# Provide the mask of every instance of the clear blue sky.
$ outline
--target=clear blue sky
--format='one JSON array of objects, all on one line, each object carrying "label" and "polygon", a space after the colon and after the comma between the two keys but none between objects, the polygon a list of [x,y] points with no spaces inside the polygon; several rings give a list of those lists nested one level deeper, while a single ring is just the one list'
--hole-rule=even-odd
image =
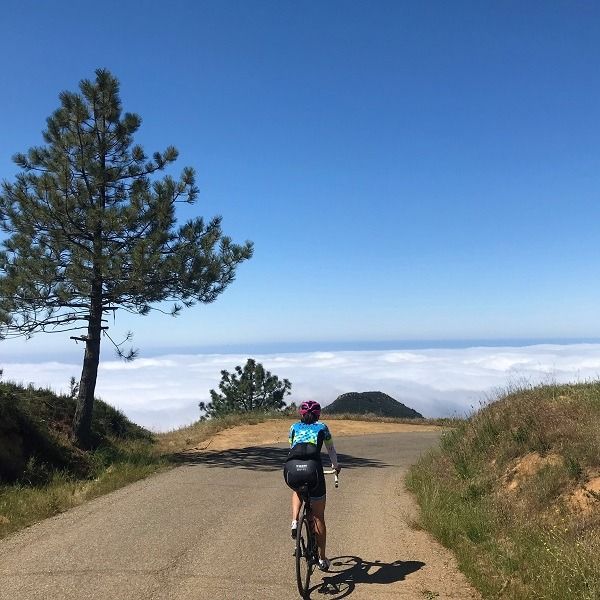
[{"label": "clear blue sky", "polygon": [[142,115],[143,123],[137,139],[150,152],[174,144],[181,152],[175,171],[188,164],[196,168],[202,195],[192,214],[224,215],[224,230],[236,240],[254,240],[255,258],[240,267],[237,280],[214,305],[187,310],[176,321],[163,316],[117,321],[116,331],[132,328],[141,347],[242,343],[412,339],[600,337],[600,256],[598,231],[600,218],[600,5],[592,2],[459,2],[153,1],[53,2],[4,0],[0,53],[2,133],[0,139],[0,178],[12,180],[16,172],[10,156],[40,143],[46,117],[58,106],[58,93],[93,75],[96,67],[107,67],[120,79],[124,109]]}]

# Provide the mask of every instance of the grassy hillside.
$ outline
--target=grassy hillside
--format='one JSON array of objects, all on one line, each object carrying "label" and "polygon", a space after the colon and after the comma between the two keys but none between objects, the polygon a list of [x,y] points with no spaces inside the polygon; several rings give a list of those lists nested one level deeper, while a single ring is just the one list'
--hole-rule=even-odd
[{"label": "grassy hillside", "polygon": [[75,401],[71,397],[57,395],[48,390],[24,387],[10,383],[0,383],[0,538],[15,530],[147,475],[166,463],[155,450],[154,435],[131,422],[121,413],[100,400],[95,403],[92,428],[94,445],[93,450],[85,452],[75,447],[70,440]]},{"label": "grassy hillside", "polygon": [[0,538],[29,525],[178,463],[178,454],[186,449],[197,445],[221,430],[244,423],[256,423],[272,418],[288,418],[286,413],[233,414],[221,419],[205,421],[164,434],[154,434],[131,422],[119,411],[98,399],[95,403],[92,426],[94,446],[92,450],[83,452],[70,442],[75,403],[72,398],[55,394],[48,390],[0,382]]},{"label": "grassy hillside", "polygon": [[410,419],[417,418],[424,418],[421,414],[399,402],[390,396],[380,391],[370,391],[368,392],[351,392],[340,395],[335,401],[323,409],[323,414],[327,416],[337,414],[356,414],[360,415],[369,414],[390,417]]},{"label": "grassy hillside", "polygon": [[[0,383],[0,482],[31,481],[33,477],[36,483],[43,483],[57,471],[81,477],[92,475],[94,471],[93,453],[86,453],[73,446],[70,439],[76,400],[66,396],[59,396],[48,390],[25,387],[9,383]],[[98,399],[95,404],[92,427],[93,448],[105,450],[117,446],[119,441],[134,440],[150,442],[152,438],[151,433],[132,423],[120,412]]]},{"label": "grassy hillside", "polygon": [[444,435],[440,449],[433,451],[412,468],[407,479],[409,488],[416,493],[422,509],[421,525],[432,532],[444,545],[455,550],[461,567],[486,598],[584,600],[600,599],[600,382],[586,384],[546,386],[514,390],[483,408],[454,430]]}]

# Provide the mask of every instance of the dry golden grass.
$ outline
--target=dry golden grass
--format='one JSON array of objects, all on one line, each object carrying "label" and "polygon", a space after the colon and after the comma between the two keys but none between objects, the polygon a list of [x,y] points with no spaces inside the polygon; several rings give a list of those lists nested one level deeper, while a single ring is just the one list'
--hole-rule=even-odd
[{"label": "dry golden grass", "polygon": [[213,436],[221,431],[241,425],[260,423],[272,419],[290,419],[289,413],[275,411],[273,412],[260,412],[228,415],[222,418],[196,422],[192,425],[180,428],[164,433],[156,434],[157,450],[161,455],[177,454],[191,448],[196,448]]},{"label": "dry golden grass", "polygon": [[[263,413],[259,412],[253,413],[233,414],[217,419],[197,422],[189,426],[156,435],[157,449],[163,455],[176,454],[192,448],[196,449],[200,448],[218,433],[234,427],[260,423],[270,420],[288,420],[296,418],[294,413],[275,411]],[[450,427],[455,426],[458,421],[451,419],[402,419],[368,414],[364,415],[348,414],[329,415],[323,414],[323,420],[332,421],[357,421],[369,423],[381,423],[404,424],[417,427],[421,426]],[[261,443],[269,443],[276,440],[266,439]]]}]

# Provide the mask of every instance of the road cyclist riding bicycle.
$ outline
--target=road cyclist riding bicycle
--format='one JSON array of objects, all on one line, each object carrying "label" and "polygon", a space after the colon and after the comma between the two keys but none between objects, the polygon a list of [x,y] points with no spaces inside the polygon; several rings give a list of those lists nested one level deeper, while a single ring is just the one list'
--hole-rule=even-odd
[{"label": "road cyclist riding bicycle", "polygon": [[320,403],[313,401],[305,401],[300,405],[299,412],[301,420],[292,425],[289,432],[290,451],[286,460],[284,468],[284,477],[288,486],[292,488],[292,514],[291,535],[295,540],[299,513],[302,505],[302,499],[298,491],[303,485],[307,485],[309,489],[315,530],[319,554],[318,566],[321,571],[328,571],[330,564],[326,556],[326,528],[324,515],[326,502],[326,489],[325,480],[321,458],[321,449],[324,443],[334,470],[338,473],[341,469],[338,461],[331,434],[326,424],[319,421],[321,410]]}]

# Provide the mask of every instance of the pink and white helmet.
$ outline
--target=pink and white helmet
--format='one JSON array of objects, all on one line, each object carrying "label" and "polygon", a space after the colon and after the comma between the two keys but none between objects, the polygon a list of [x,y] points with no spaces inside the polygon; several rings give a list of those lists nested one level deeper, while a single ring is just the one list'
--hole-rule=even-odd
[{"label": "pink and white helmet", "polygon": [[320,417],[321,407],[319,403],[315,401],[310,400],[301,403],[299,410],[299,415],[304,416],[309,413],[313,414],[317,419]]}]

